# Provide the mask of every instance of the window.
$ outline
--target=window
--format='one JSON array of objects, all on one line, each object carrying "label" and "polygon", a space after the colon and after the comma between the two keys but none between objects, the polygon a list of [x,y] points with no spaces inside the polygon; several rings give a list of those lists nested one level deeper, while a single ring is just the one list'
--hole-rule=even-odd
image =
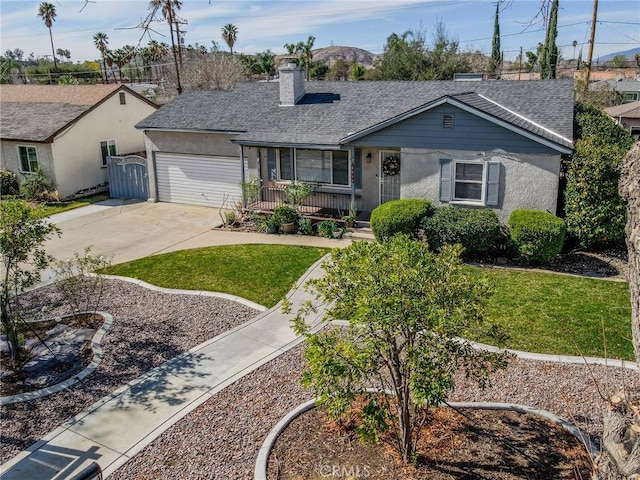
[{"label": "window", "polygon": [[107,156],[113,156],[117,155],[116,143],[115,140],[106,140],[100,142],[101,155],[102,159],[102,166],[105,167],[107,166]]},{"label": "window", "polygon": [[622,103],[628,103],[633,102],[639,100],[639,97],[640,93],[638,92],[624,92],[623,95]]},{"label": "window", "polygon": [[278,179],[287,181],[295,179],[306,182],[348,186],[350,182],[350,170],[349,153],[345,151],[313,150],[308,149],[279,149],[278,170]]},{"label": "window", "polygon": [[454,200],[471,201],[483,201],[483,196],[485,163],[477,163],[455,162],[454,189]]},{"label": "window", "polygon": [[36,147],[32,146],[18,146],[18,150],[20,162],[20,168],[21,172],[26,173],[30,173],[35,172],[39,170]]},{"label": "window", "polygon": [[441,159],[440,164],[440,193],[439,198],[441,202],[468,203],[491,206],[499,205],[499,197],[501,166],[499,162]]}]

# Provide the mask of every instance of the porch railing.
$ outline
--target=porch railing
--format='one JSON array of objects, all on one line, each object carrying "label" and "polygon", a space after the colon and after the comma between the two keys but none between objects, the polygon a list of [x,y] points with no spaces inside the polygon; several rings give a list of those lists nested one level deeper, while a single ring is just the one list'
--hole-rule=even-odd
[{"label": "porch railing", "polygon": [[[337,217],[348,214],[351,201],[351,193],[345,193],[327,192],[319,190],[313,193],[301,201],[298,206],[298,210],[303,213],[310,215]],[[260,199],[249,206],[249,207],[257,210],[272,211],[278,206],[286,203],[284,199],[284,188],[276,186],[263,186],[261,189]]]}]

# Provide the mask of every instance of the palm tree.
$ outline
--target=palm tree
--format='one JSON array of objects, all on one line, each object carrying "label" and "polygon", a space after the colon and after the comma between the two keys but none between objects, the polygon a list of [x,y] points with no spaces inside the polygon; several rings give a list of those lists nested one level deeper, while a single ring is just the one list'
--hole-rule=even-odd
[{"label": "palm tree", "polygon": [[231,56],[233,56],[233,47],[237,39],[238,31],[237,27],[232,24],[226,24],[221,28],[222,34],[222,38],[226,43],[230,49]]},{"label": "palm tree", "polygon": [[153,10],[152,17],[160,9],[163,18],[169,23],[172,51],[176,70],[177,88],[178,94],[181,94],[183,90],[181,85],[180,76],[180,69],[178,61],[178,52],[176,46],[174,32],[174,27],[177,23],[176,18],[176,10],[180,10],[182,3],[180,0],[151,0],[149,7]]},{"label": "palm tree", "polygon": [[311,64],[313,57],[313,53],[312,51],[315,39],[315,36],[309,36],[306,43],[300,42],[297,45],[297,49],[302,55],[302,59],[304,63],[305,67],[305,72],[306,80],[308,81],[310,77],[309,74]]},{"label": "palm tree", "polygon": [[105,83],[108,83],[107,66],[105,54],[109,48],[107,48],[108,42],[108,36],[104,33],[98,31],[93,37],[94,44],[101,54],[102,60],[102,66],[100,68],[104,70],[104,77]]},{"label": "palm tree", "polygon": [[49,30],[52,52],[55,70],[57,71],[57,62],[55,54],[55,50],[52,37],[52,32],[51,28],[56,16],[56,10],[54,5],[50,3],[46,2],[42,2],[39,7],[38,12],[38,16],[42,18],[46,26]]},{"label": "palm tree", "polygon": [[255,73],[260,74],[264,74],[267,81],[269,80],[269,76],[273,74],[275,69],[275,55],[269,50],[256,54],[256,61],[253,65],[253,69]]},{"label": "palm tree", "polygon": [[303,44],[301,42],[297,44],[290,43],[284,44],[284,48],[287,50],[287,54],[289,55],[293,55],[297,53],[299,53],[298,48],[298,47]]}]

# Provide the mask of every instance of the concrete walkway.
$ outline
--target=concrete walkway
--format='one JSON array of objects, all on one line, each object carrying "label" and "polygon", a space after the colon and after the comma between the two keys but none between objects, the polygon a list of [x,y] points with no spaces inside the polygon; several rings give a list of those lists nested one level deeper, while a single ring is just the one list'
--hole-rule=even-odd
[{"label": "concrete walkway", "polygon": [[[0,467],[3,480],[25,479],[36,480],[70,478],[93,462],[97,462],[107,477],[167,429],[228,385],[301,342],[302,338],[295,335],[289,325],[291,315],[285,315],[278,305],[246,323],[214,338],[148,372],[134,381],[97,402]],[[300,287],[309,279],[322,276],[321,259],[307,271],[288,295],[294,311],[305,302],[313,298]],[[307,320],[314,325],[319,324],[322,312]]]}]

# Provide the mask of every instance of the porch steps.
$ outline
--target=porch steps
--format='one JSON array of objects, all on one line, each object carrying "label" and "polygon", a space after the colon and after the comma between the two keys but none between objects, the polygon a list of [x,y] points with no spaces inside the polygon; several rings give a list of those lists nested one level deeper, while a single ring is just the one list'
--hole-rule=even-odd
[{"label": "porch steps", "polygon": [[[345,235],[346,238],[361,240],[376,240],[371,229],[368,222],[362,222],[358,221],[357,228],[353,229],[349,229],[349,230]],[[362,225],[366,223],[366,226]]]}]

